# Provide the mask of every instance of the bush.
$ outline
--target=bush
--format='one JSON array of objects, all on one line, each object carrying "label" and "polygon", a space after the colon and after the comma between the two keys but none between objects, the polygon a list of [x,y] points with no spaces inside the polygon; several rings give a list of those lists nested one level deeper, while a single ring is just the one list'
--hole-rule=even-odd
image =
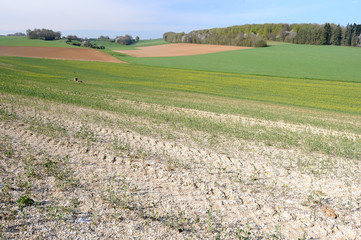
[{"label": "bush", "polygon": [[133,36],[127,35],[123,36],[117,36],[115,40],[116,43],[124,45],[129,45],[135,42],[135,40],[131,37]]},{"label": "bush", "polygon": [[72,40],[78,41],[82,41],[82,39],[77,37],[76,35],[68,35],[67,37],[67,41],[74,41]]},{"label": "bush", "polygon": [[266,41],[262,39],[263,40],[256,40],[255,44],[253,45],[256,47],[267,47],[267,42]]},{"label": "bush", "polygon": [[71,45],[77,46],[81,46],[81,42],[77,41],[71,41]]},{"label": "bush", "polygon": [[45,29],[36,29],[32,30],[28,29],[26,32],[28,38],[30,39],[34,39],[51,40],[57,40],[61,38],[61,33],[59,32],[54,32],[53,30]]},{"label": "bush", "polygon": [[111,41],[109,37],[110,36],[105,36],[101,35],[100,38],[99,36],[97,40],[100,41],[109,41],[107,42]]}]

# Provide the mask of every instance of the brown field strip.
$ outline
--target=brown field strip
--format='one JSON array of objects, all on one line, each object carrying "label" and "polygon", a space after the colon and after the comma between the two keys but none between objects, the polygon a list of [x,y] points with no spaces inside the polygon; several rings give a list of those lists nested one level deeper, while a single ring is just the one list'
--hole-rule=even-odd
[{"label": "brown field strip", "polygon": [[114,57],[102,52],[93,49],[71,48],[49,47],[36,47],[14,46],[0,46],[0,56],[15,56],[22,57],[45,58],[53,59],[70,60],[95,61],[103,62],[126,63],[121,61]]},{"label": "brown field strip", "polygon": [[198,44],[176,43],[174,44],[169,44],[153,46],[143,47],[138,47],[137,50],[116,50],[115,52],[123,53],[135,57],[162,57],[183,56],[196,55],[228,51],[247,49],[251,47],[228,46],[222,45]]}]

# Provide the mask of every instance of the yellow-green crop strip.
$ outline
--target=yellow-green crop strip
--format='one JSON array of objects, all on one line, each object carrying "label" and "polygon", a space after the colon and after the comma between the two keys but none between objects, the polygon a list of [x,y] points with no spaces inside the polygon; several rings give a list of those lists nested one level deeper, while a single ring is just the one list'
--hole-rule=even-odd
[{"label": "yellow-green crop strip", "polygon": [[[177,69],[123,64],[39,59],[8,57],[0,57],[0,91],[19,94],[53,98],[65,101],[95,102],[93,98],[89,99],[89,95],[96,95],[98,101],[120,94],[123,90],[138,92],[145,92],[157,90],[166,91],[177,91],[199,93],[241,99],[245,99],[296,106],[357,114],[361,114],[361,83],[274,77],[257,76],[249,75]],[[75,75],[86,84],[75,85],[70,82]],[[36,90],[31,86],[37,86]]]}]

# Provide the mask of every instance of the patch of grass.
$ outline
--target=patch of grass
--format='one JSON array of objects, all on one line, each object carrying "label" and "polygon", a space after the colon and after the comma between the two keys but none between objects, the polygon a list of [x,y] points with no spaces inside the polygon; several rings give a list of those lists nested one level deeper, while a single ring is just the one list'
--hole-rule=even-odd
[{"label": "patch of grass", "polygon": [[9,120],[16,119],[16,115],[13,111],[11,112],[4,108],[0,105],[0,114],[1,120],[5,121]]},{"label": "patch of grass", "polygon": [[9,144],[7,145],[6,145],[2,143],[0,143],[0,152],[3,152],[7,158],[10,158],[14,156],[14,151],[12,147],[13,146]]},{"label": "patch of grass", "polygon": [[237,231],[237,236],[239,240],[247,240],[251,239],[252,235],[252,231],[253,229],[249,223],[247,222],[244,228],[238,228]]},{"label": "patch of grass", "polygon": [[55,123],[48,121],[41,121],[38,119],[34,117],[32,117],[26,121],[24,121],[30,124],[29,129],[33,131],[36,130],[37,132],[48,136],[55,137],[59,136],[66,137],[68,136],[67,130],[62,126],[56,123]]},{"label": "patch of grass", "polygon": [[135,210],[136,208],[136,204],[134,200],[132,195],[128,192],[133,191],[135,191],[136,187],[133,189],[129,183],[124,179],[122,179],[118,182],[120,186],[120,192],[116,191],[113,186],[111,186],[107,189],[106,193],[104,192],[102,193],[102,197],[103,201],[108,202],[111,207],[115,209],[119,207],[120,208],[131,210]]},{"label": "patch of grass", "polygon": [[34,200],[27,195],[24,195],[20,197],[17,201],[18,204],[21,209],[25,207],[26,206],[30,206],[34,204],[35,202]]},{"label": "patch of grass", "polygon": [[80,138],[86,140],[88,145],[92,142],[95,142],[97,138],[96,135],[87,125],[83,124],[80,128],[80,130],[75,133],[75,137]]}]

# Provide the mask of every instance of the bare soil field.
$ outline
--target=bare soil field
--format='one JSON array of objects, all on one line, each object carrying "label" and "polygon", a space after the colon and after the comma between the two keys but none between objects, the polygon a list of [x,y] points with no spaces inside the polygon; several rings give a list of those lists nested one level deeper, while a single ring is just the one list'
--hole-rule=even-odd
[{"label": "bare soil field", "polygon": [[[41,238],[64,239],[314,239],[359,239],[361,232],[361,161],[309,152],[296,148],[284,148],[218,135],[214,138],[205,132],[174,126],[163,122],[159,123],[125,113],[120,114],[42,100],[4,94],[0,96],[0,167],[1,171],[0,214],[1,236],[7,239],[32,239]],[[218,115],[209,112],[129,101],[119,99],[113,104],[125,104],[135,109],[152,109],[156,112],[170,112],[174,114],[204,117],[216,122],[220,121],[231,122],[238,121],[247,126],[267,124],[270,128],[281,127],[288,131],[308,131],[309,126],[301,124],[288,124],[281,122],[264,121],[227,114]],[[347,132],[334,131],[320,128],[311,128],[309,134],[341,135],[352,138]]]},{"label": "bare soil field", "polygon": [[125,63],[109,55],[99,51],[92,49],[69,48],[49,47],[36,47],[14,46],[0,46],[0,56],[15,56],[22,57],[45,58],[54,59],[71,60],[94,61],[104,62]]},{"label": "bare soil field", "polygon": [[219,52],[246,49],[250,49],[250,47],[227,46],[221,45],[199,44],[177,43],[173,44],[169,44],[153,46],[144,47],[140,47],[136,50],[116,50],[115,52],[126,54],[135,57],[162,57],[183,56],[196,55]]}]

